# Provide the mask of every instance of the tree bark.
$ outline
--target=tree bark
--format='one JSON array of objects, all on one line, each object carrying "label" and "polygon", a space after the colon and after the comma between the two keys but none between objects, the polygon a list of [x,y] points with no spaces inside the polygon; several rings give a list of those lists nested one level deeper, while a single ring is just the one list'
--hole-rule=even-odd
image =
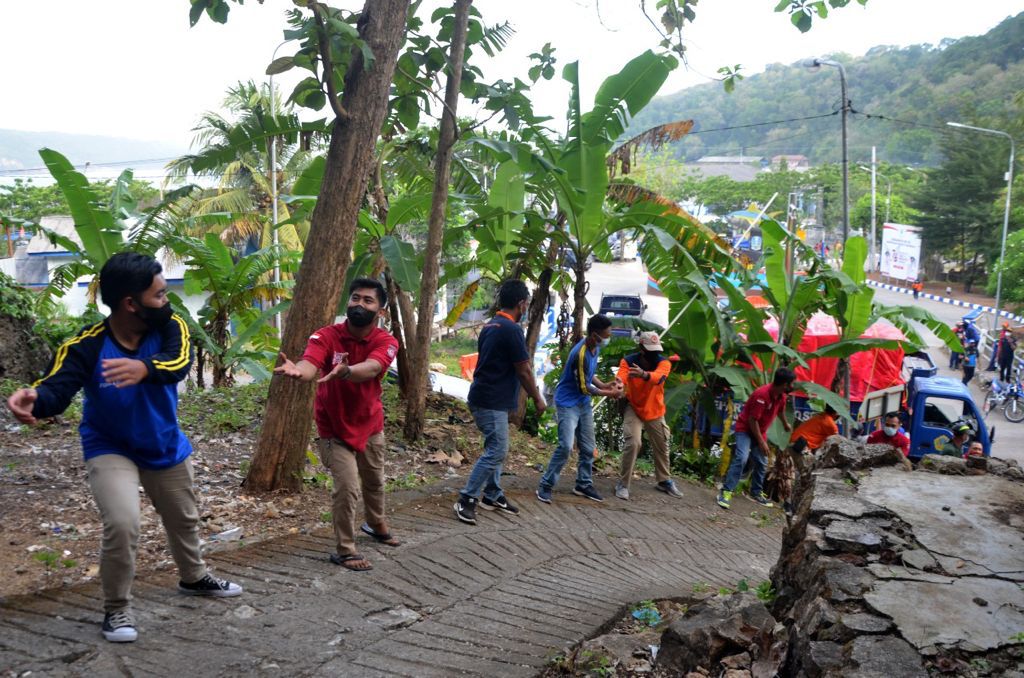
[{"label": "tree bark", "polygon": [[577,255],[575,271],[573,320],[572,337],[571,343],[574,345],[580,341],[584,335],[584,318],[586,306],[586,301],[587,283],[585,277],[585,256],[582,252]]},{"label": "tree bark", "polygon": [[451,160],[457,135],[456,115],[465,54],[466,38],[471,0],[456,0],[444,107],[441,120],[432,199],[416,323],[416,341],[407,346],[409,367],[404,432],[405,438],[410,441],[418,440],[423,429],[428,379],[428,364],[441,252],[448,198]]},{"label": "tree bark", "polygon": [[[302,263],[297,275],[289,317],[281,344],[282,351],[292,358],[300,358],[310,334],[331,322],[335,315],[352,253],[359,209],[364,199],[375,144],[386,113],[389,91],[399,51],[404,39],[409,0],[366,0],[358,26],[359,32],[374,54],[373,66],[366,68],[361,54],[355,56],[346,74],[341,107],[349,113],[348,118],[336,120],[333,127],[319,199],[313,213]],[[249,490],[300,489],[309,439],[315,385],[278,377],[271,381],[266,412],[252,463],[244,484]]]}]

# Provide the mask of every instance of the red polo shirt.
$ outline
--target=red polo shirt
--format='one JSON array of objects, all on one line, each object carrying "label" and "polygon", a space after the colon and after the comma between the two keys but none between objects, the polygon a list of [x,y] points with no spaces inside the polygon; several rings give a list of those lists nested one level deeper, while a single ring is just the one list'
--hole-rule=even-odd
[{"label": "red polo shirt", "polygon": [[736,422],[735,431],[748,433],[751,431],[750,424],[751,419],[758,421],[762,435],[767,438],[769,428],[784,406],[786,397],[783,393],[774,398],[767,384],[754,390],[744,405]]},{"label": "red polo shirt", "polygon": [[318,385],[315,403],[315,417],[319,437],[339,440],[352,449],[362,453],[370,437],[383,431],[384,423],[381,382],[398,349],[398,342],[390,333],[375,327],[365,339],[358,339],[349,334],[347,321],[322,328],[310,336],[302,359],[314,365],[326,376],[347,352],[349,365],[356,365],[372,358],[383,367],[378,378],[359,383],[338,379]]}]

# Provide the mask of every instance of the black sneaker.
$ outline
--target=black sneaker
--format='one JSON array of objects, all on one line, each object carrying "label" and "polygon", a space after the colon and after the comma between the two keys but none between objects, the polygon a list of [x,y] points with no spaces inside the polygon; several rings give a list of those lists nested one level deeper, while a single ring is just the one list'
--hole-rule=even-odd
[{"label": "black sneaker", "polygon": [[599,502],[603,502],[603,498],[595,489],[592,484],[586,487],[575,486],[573,490],[573,494],[584,497]]},{"label": "black sneaker", "polygon": [[460,496],[459,500],[454,505],[453,509],[458,520],[467,524],[476,525],[476,509],[477,499],[470,497]]},{"label": "black sneaker", "polygon": [[510,503],[504,495],[494,500],[491,500],[485,497],[482,500],[480,504],[481,508],[488,510],[499,510],[514,515],[518,515],[520,511],[518,507]]},{"label": "black sneaker", "polygon": [[112,642],[133,642],[137,639],[138,635],[137,631],[134,626],[134,621],[130,613],[123,610],[106,613],[102,625],[102,634],[107,641]]},{"label": "black sneaker", "polygon": [[220,579],[218,579],[207,573],[203,578],[193,583],[187,583],[179,580],[178,591],[186,595],[216,597],[232,597],[240,595],[243,591],[242,587],[236,584]]}]

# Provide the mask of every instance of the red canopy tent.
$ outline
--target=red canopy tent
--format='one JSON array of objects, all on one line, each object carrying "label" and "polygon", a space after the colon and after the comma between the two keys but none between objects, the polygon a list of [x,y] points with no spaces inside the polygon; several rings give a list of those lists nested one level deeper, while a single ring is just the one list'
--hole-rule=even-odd
[{"label": "red canopy tent", "polygon": [[[829,344],[837,342],[840,337],[838,326],[834,318],[820,311],[811,316],[797,350],[801,353],[809,353]],[[795,370],[798,380],[813,382],[827,388],[831,388],[838,364],[838,359],[832,358],[819,358],[808,360],[808,368],[797,366]],[[770,317],[765,321],[764,326],[774,340],[778,341],[779,333],[778,321],[774,318]]]},{"label": "red canopy tent", "polygon": [[[898,347],[893,349],[883,349],[875,348],[857,353],[850,357],[851,382],[851,400],[857,402],[863,401],[866,393],[903,384],[902,365],[905,351]],[[898,328],[885,320],[878,320],[862,334],[860,338],[872,338],[905,341],[906,337]]]}]

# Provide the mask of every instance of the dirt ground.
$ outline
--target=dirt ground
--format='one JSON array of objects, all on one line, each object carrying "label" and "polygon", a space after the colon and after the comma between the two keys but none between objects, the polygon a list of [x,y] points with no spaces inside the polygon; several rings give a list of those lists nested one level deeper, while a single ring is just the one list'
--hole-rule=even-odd
[{"label": "dirt ground", "polygon": [[[50,588],[70,586],[96,577],[102,525],[87,484],[74,414],[31,429],[14,423],[5,407],[0,407],[0,571],[6,574],[0,581],[0,597]],[[330,524],[330,476],[311,453],[308,460],[303,493],[254,495],[240,487],[254,449],[266,388],[253,385],[218,394],[183,395],[179,412],[183,427],[194,445],[193,461],[202,522],[201,535],[207,552],[291,533],[305,533]],[[385,470],[389,494],[464,474],[480,452],[481,439],[464,404],[433,394],[429,399],[425,435],[416,445],[407,445],[401,438],[401,417],[393,386],[385,391],[386,431],[390,449]],[[136,573],[174,568],[158,516],[143,493],[141,530]],[[551,449],[538,439],[515,432],[506,469],[512,473],[545,460]],[[223,541],[219,535],[238,527],[242,536]]]}]

